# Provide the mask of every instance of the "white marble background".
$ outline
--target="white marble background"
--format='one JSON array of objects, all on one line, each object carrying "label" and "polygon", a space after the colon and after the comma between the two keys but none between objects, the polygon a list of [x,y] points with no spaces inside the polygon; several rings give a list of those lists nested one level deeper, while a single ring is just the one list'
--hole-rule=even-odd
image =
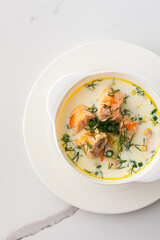
[{"label": "white marble background", "polygon": [[[25,240],[35,240],[90,239],[94,240],[101,239],[107,239],[114,240],[118,239],[129,240],[141,239],[150,240],[158,240],[160,235],[159,219],[160,213],[160,200],[150,206],[136,212],[120,215],[100,215],[86,212],[72,208],[66,213],[68,205],[61,200],[48,190],[40,181],[33,170],[29,162],[24,148],[22,132],[22,122],[24,106],[30,90],[36,79],[43,69],[57,56],[65,50],[86,42],[96,40],[106,40],[110,39],[130,41],[145,46],[160,55],[160,0],[154,0],[65,0],[0,0],[0,80],[1,84],[0,91],[0,110],[1,114],[0,135],[0,231],[0,240],[8,239],[11,240],[16,240],[29,234],[40,231],[34,235],[27,236]],[[74,214],[60,222],[62,218]],[[29,227],[20,229],[29,223]],[[39,220],[43,220],[38,223],[32,223]],[[39,231],[42,227],[46,229]],[[46,227],[50,224],[54,226]],[[12,233],[17,230],[18,232]]]}]

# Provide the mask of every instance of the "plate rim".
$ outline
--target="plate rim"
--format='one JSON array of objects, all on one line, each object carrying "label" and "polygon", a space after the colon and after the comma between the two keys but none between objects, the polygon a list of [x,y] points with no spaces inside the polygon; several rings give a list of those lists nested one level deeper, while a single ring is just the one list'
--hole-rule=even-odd
[{"label": "plate rim", "polygon": [[[151,54],[160,59],[160,57],[155,53],[151,50],[144,47],[136,44],[123,41],[115,41],[109,40],[105,41],[101,40],[103,41],[93,41],[81,44],[82,45],[78,45],[62,53],[53,60],[52,60],[50,64],[47,65],[38,77],[29,92],[26,102],[24,110],[23,119],[23,136],[25,149],[29,160],[34,170],[40,179],[43,183],[49,190],[53,192],[59,197],[65,201],[67,201],[61,195],[53,190],[45,181],[40,175],[38,171],[33,163],[30,156],[27,144],[25,132],[25,122],[26,118],[27,110],[32,93],[36,86],[39,81],[43,76],[50,68],[55,62],[65,55],[66,55],[71,52],[80,48],[81,48],[96,44],[103,44],[103,43],[107,44],[112,43],[129,45],[130,47],[134,46],[146,51]],[[74,205],[72,201],[69,201],[67,200],[68,203],[84,210],[96,213],[106,214],[117,214],[135,211],[139,209],[143,208],[159,200],[159,198],[156,198],[156,200],[150,201],[150,202],[143,205],[143,206],[132,209],[125,211],[121,211],[112,212],[114,211],[108,212],[103,212],[97,211],[94,209],[89,209],[89,210],[84,207],[80,206],[77,205],[79,204]]]}]

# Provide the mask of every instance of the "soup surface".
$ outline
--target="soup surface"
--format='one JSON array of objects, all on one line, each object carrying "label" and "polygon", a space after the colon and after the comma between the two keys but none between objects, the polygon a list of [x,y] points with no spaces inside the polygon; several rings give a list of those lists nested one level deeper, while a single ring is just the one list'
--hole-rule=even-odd
[{"label": "soup surface", "polygon": [[158,150],[160,137],[159,112],[154,102],[148,94],[140,87],[126,80],[117,78],[113,79],[103,78],[105,79],[97,79],[87,83],[75,90],[65,103],[60,116],[59,129],[60,141],[65,155],[78,168],[85,173],[97,178],[110,179],[119,179],[132,176],[144,168],[152,159]]}]

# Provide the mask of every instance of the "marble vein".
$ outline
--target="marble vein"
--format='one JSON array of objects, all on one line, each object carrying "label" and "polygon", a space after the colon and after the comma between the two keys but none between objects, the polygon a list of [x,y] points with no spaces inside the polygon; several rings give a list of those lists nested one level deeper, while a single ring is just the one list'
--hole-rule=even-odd
[{"label": "marble vein", "polygon": [[64,210],[59,213],[42,220],[34,222],[25,226],[18,230],[17,230],[9,235],[7,239],[8,240],[19,240],[29,236],[32,236],[38,232],[44,229],[55,225],[59,223],[65,219],[74,215],[78,210],[79,209],[73,206],[70,206],[70,207]]}]

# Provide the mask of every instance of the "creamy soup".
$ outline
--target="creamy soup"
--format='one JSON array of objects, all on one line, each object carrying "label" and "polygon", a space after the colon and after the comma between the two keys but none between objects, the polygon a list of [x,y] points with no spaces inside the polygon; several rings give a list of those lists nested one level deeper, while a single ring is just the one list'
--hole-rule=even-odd
[{"label": "creamy soup", "polygon": [[159,112],[154,102],[148,94],[140,87],[126,80],[117,78],[111,79],[103,78],[105,79],[98,79],[87,83],[75,90],[66,102],[61,113],[59,124],[59,133],[64,153],[69,160],[78,168],[87,174],[97,178],[108,179],[119,179],[132,176],[137,173],[149,164],[158,150],[160,137]]}]

